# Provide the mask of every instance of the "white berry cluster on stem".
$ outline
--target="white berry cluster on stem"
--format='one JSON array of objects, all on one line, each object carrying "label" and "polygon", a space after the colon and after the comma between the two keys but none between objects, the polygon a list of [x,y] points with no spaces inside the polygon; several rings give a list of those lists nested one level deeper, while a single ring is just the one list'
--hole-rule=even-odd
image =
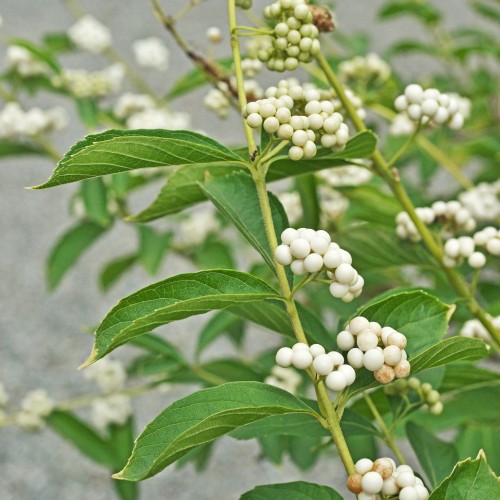
[{"label": "white berry cluster on stem", "polygon": [[339,392],[343,390],[354,383],[356,376],[355,370],[349,365],[344,363],[344,357],[339,352],[333,351],[327,353],[324,347],[318,344],[314,344],[310,346],[304,343],[296,343],[292,348],[286,347],[279,349],[276,355],[276,362],[278,366],[285,368],[292,366],[298,369],[306,370],[312,366],[315,372],[320,376],[325,378],[325,385],[332,391]]},{"label": "white berry cluster on stem", "polygon": [[344,80],[358,80],[364,82],[374,81],[380,83],[386,81],[391,75],[391,68],[388,63],[381,58],[377,53],[370,53],[365,56],[357,56],[351,59],[343,61],[339,65],[339,76]]},{"label": "white berry cluster on stem", "polygon": [[500,180],[490,183],[483,182],[478,184],[474,187],[463,192],[458,195],[459,200],[469,211],[477,221],[496,221],[500,219]]},{"label": "white berry cluster on stem", "polygon": [[382,496],[386,497],[397,498],[400,500],[427,500],[429,497],[429,492],[425,487],[421,479],[415,476],[412,468],[407,465],[401,465],[397,466],[393,459],[387,457],[383,457],[373,461],[367,458],[360,459],[356,462],[355,467],[356,473],[349,476],[347,483],[348,489],[357,495],[358,500],[379,500]]},{"label": "white berry cluster on stem", "polygon": [[320,91],[314,88],[308,90],[299,85],[294,85],[295,81],[281,80],[277,87],[269,87],[265,93],[266,98],[248,103],[243,110],[243,114],[249,126],[256,129],[262,127],[268,133],[292,144],[288,154],[291,159],[295,161],[314,157],[317,152],[317,145],[320,144],[324,147],[335,151],[342,150],[345,146],[349,138],[349,128],[344,122],[343,116],[335,110],[335,106],[331,99],[322,100]]},{"label": "white berry cluster on stem", "polygon": [[298,229],[288,228],[281,235],[282,244],[275,249],[275,257],[280,265],[290,265],[292,271],[295,275],[312,274],[325,270],[332,281],[329,292],[336,298],[340,298],[345,302],[349,302],[361,294],[364,283],[364,280],[352,266],[352,258],[350,253],[340,248],[338,244],[331,241],[331,237],[326,231],[303,228]]},{"label": "white berry cluster on stem", "polygon": [[486,257],[483,252],[475,251],[475,241],[472,237],[466,236],[462,236],[457,238],[451,238],[446,241],[443,248],[444,251],[443,264],[448,267],[455,267],[461,264],[466,258],[470,267],[474,269],[481,269],[486,263]]},{"label": "white berry cluster on stem", "polygon": [[397,111],[405,114],[411,120],[417,123],[428,124],[435,126],[440,126],[446,124],[453,129],[460,129],[470,112],[470,101],[456,94],[452,94],[442,93],[438,90],[434,88],[423,89],[419,84],[410,84],[405,89],[404,94],[397,97],[394,104]]},{"label": "white berry cluster on stem", "polygon": [[[415,209],[417,215],[422,222],[429,226],[436,223],[440,223],[444,226],[448,234],[452,235],[456,232],[469,232],[474,230],[476,226],[476,222],[467,208],[464,207],[459,201],[436,201],[429,207],[419,207]],[[409,239],[410,241],[417,242],[421,240],[420,233],[411,219],[408,213],[403,211],[397,214],[396,219],[396,234],[402,239]]]},{"label": "white berry cluster on stem", "polygon": [[347,351],[347,362],[355,369],[365,368],[373,372],[376,380],[382,384],[388,384],[396,378],[403,378],[409,376],[411,367],[405,351],[407,340],[405,335],[388,326],[382,327],[378,322],[372,322],[361,316],[352,319],[345,330],[339,333],[337,337],[337,345],[341,351]]},{"label": "white berry cluster on stem", "polygon": [[489,226],[477,232],[473,235],[473,239],[476,245],[485,248],[488,253],[494,256],[500,256],[500,230],[492,226]]},{"label": "white berry cluster on stem", "polygon": [[264,382],[268,384],[282,389],[295,395],[302,380],[301,376],[292,368],[282,366],[278,364],[272,368],[271,373],[268,377],[265,378]]},{"label": "white berry cluster on stem", "polygon": [[68,29],[68,35],[72,42],[78,47],[89,52],[97,54],[101,53],[112,45],[112,37],[109,28],[93,17],[89,15],[84,15],[75,24]]},{"label": "white berry cluster on stem", "polygon": [[300,62],[309,63],[320,50],[320,44],[317,38],[319,33],[318,29],[312,22],[313,18],[306,0],[278,0],[264,9],[264,16],[276,22],[272,38],[272,44],[266,49],[261,50],[256,54],[260,60],[265,63],[269,70],[281,72],[286,70],[292,71],[298,68]]}]

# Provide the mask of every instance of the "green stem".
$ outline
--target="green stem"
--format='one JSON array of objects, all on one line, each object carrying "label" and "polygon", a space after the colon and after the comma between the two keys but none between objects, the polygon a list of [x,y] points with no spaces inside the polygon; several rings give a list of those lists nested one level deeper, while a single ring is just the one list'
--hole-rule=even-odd
[{"label": "green stem", "polygon": [[[307,339],[301,323],[297,308],[293,298],[284,267],[277,262],[274,255],[278,243],[272,217],[272,212],[269,200],[265,178],[265,172],[266,164],[262,165],[262,161],[251,164],[251,172],[256,188],[266,234],[273,257],[274,264],[282,295],[285,299],[286,309],[297,341],[308,344]],[[340,426],[340,421],[329,397],[323,380],[315,380],[315,388],[322,415],[325,419],[348,475],[355,473],[354,463]],[[237,24],[235,0],[228,0],[230,30],[232,34],[231,41],[239,101],[241,109],[246,105],[246,96],[244,92],[244,84],[238,38],[234,33],[234,28]],[[249,153],[251,159],[257,150],[252,131],[244,119],[242,119],[247,141]],[[309,370],[310,377],[315,379],[314,374]]]},{"label": "green stem", "polygon": [[[247,103],[246,94],[244,88],[244,80],[241,61],[241,56],[238,38],[234,31],[237,24],[236,6],[234,0],[228,0],[228,11],[230,27],[231,39],[230,38],[234,65],[234,69],[237,85],[238,99],[241,113]],[[250,158],[254,157],[257,149],[252,129],[248,125],[244,119],[242,120]],[[266,192],[266,199],[267,197],[267,190]]]},{"label": "green stem", "polygon": [[384,439],[386,443],[391,449],[394,453],[401,465],[402,464],[406,464],[405,458],[398,446],[391,431],[390,431],[375,405],[370,397],[366,391],[363,396],[372,413],[380,428],[384,435]]},{"label": "green stem", "polygon": [[387,168],[392,168],[401,157],[405,153],[416,138],[420,130],[421,122],[419,122],[413,133],[409,136],[405,142],[394,155],[387,164]]},{"label": "green stem", "polygon": [[[483,325],[490,334],[496,346],[500,346],[500,332],[493,325],[485,312],[470,293],[469,287],[455,269],[444,266],[443,261],[443,249],[436,241],[432,233],[417,215],[413,204],[402,184],[397,170],[389,168],[387,163],[379,150],[375,149],[372,155],[375,171],[384,179],[403,208],[408,214],[415,225],[425,245],[437,262],[458,294],[465,299],[468,307],[471,312]],[[358,116],[355,108],[346,94],[342,85],[336,76],[323,54],[319,53],[316,57],[318,64],[346,110],[349,117],[359,132],[367,130],[365,124]]]}]

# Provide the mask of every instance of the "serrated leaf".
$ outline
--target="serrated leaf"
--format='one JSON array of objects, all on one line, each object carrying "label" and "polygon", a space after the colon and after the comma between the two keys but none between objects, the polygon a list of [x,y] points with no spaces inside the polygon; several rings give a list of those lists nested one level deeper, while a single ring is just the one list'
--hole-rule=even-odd
[{"label": "serrated leaf", "polygon": [[[170,214],[175,213],[206,199],[199,183],[208,179],[212,179],[237,172],[247,170],[246,165],[237,154],[233,153],[241,161],[237,162],[233,160],[223,164],[203,164],[180,168],[171,175],[155,200],[150,206],[135,216],[129,217],[128,220],[140,222],[146,222]],[[270,182],[346,164],[345,160],[339,158],[355,157],[359,158],[371,155],[376,145],[376,136],[371,132],[364,132],[352,138],[347,145],[345,150],[337,154],[332,154],[327,157],[295,162],[286,157],[277,158],[272,161],[267,177]]]},{"label": "serrated leaf", "polygon": [[241,496],[239,500],[330,500],[342,500],[342,496],[330,487],[301,481],[296,482],[282,483],[258,486]]},{"label": "serrated leaf", "polygon": [[105,265],[101,270],[99,278],[99,283],[102,290],[107,291],[124,274],[136,263],[138,258],[136,254],[129,255],[115,259]]},{"label": "serrated leaf", "polygon": [[234,263],[232,252],[233,249],[231,245],[227,242],[220,241],[209,237],[198,247],[193,251],[193,259],[197,267],[201,269],[211,269],[215,268],[222,269],[232,269],[236,267]]},{"label": "serrated leaf", "polygon": [[288,448],[290,457],[292,461],[300,470],[304,471],[310,469],[317,461],[319,457],[319,452],[318,448],[321,443],[321,439],[313,436],[306,435],[300,436],[290,436],[288,439]]},{"label": "serrated leaf", "polygon": [[49,289],[53,290],[60,282],[65,275],[77,262],[79,257],[107,230],[100,225],[89,221],[84,221],[73,227],[60,238],[52,249],[48,258],[47,265],[47,280]]},{"label": "serrated leaf", "polygon": [[174,345],[162,338],[154,334],[147,333],[132,340],[131,345],[141,348],[152,353],[161,355],[162,357],[174,359],[181,364],[185,364],[185,360],[181,353]]},{"label": "serrated leaf", "polygon": [[222,164],[210,164],[199,162],[201,163],[179,168],[170,175],[157,197],[152,204],[138,214],[127,218],[127,220],[138,222],[147,222],[163,216],[178,212],[195,204],[204,201],[206,198],[199,184],[208,178],[215,178],[231,174],[245,169],[244,165],[233,162]]},{"label": "serrated leaf", "polygon": [[416,455],[432,486],[435,487],[452,471],[459,457],[456,449],[453,444],[443,441],[427,431],[424,427],[420,426],[415,423],[410,421],[406,425],[407,436]]},{"label": "serrated leaf", "polygon": [[89,359],[84,366],[96,361],[119,346],[162,325],[213,310],[222,309],[238,304],[264,300],[269,298],[280,299],[276,291],[260,279],[243,272],[228,270],[212,270],[178,275],[148,286],[123,299],[110,311],[96,330],[94,349]]},{"label": "serrated leaf", "polygon": [[474,360],[481,359],[488,356],[490,348],[483,340],[475,338],[467,338],[458,336],[454,336],[441,341],[422,352],[411,360],[411,369],[412,373],[417,373],[424,370],[462,360]]},{"label": "serrated leaf", "polygon": [[[257,422],[246,425],[230,433],[230,436],[236,439],[243,440],[251,439],[264,436],[281,435],[292,436],[302,436],[307,435],[317,437],[324,437],[332,435],[313,417],[308,415],[287,414],[285,415],[271,416]],[[378,431],[369,420],[348,408],[346,408],[341,421],[341,426],[344,433],[351,435],[378,435]]]},{"label": "serrated leaf", "polygon": [[227,382],[248,381],[262,381],[262,374],[258,373],[251,365],[244,362],[233,359],[216,359],[202,364],[200,367],[203,371],[220,379],[221,383]]},{"label": "serrated leaf", "polygon": [[463,459],[472,456],[476,456],[482,448],[488,458],[488,462],[493,471],[498,475],[500,472],[500,451],[497,445],[500,440],[500,427],[493,425],[485,425],[470,423],[464,425],[454,440],[456,446],[458,451],[459,457]]},{"label": "serrated leaf", "polygon": [[483,500],[500,498],[500,484],[499,480],[493,473],[488,465],[484,453],[480,452],[478,456],[475,460],[469,459],[457,463],[451,475],[444,480],[431,494],[428,500]]},{"label": "serrated leaf", "polygon": [[403,242],[396,236],[394,229],[370,224],[351,227],[345,231],[337,233],[336,241],[343,248],[350,252],[357,270],[368,272],[374,269],[384,269],[408,265],[429,266],[433,263],[428,254],[423,248],[407,242]]},{"label": "serrated leaf", "polygon": [[413,357],[438,341],[447,333],[450,310],[452,306],[445,304],[435,297],[424,291],[417,290],[415,291],[392,292],[388,295],[376,298],[356,312],[356,316],[365,316],[371,321],[379,322],[383,326],[389,326],[403,333],[407,338],[408,344],[406,349],[413,367]]},{"label": "serrated leaf", "polygon": [[257,382],[234,382],[203,390],[176,401],[147,426],[137,440],[132,454],[126,467],[113,477],[133,481],[138,481],[153,476],[183,456],[190,450],[199,445],[206,444],[240,426],[273,415],[288,413],[313,413],[313,410],[300,400],[283,390]]},{"label": "serrated leaf", "polygon": [[54,410],[46,419],[47,425],[75,447],[92,461],[110,468],[116,467],[116,457],[112,451],[110,443],[99,435],[96,431],[70,412],[59,410]]},{"label": "serrated leaf", "polygon": [[238,157],[228,149],[212,139],[197,133],[188,131],[154,130],[109,130],[102,133],[88,136],[83,140],[74,145],[58,164],[49,180],[33,189],[44,189],[85,179],[138,169],[174,165],[181,165],[201,163],[239,161]]},{"label": "serrated leaf", "polygon": [[[255,185],[249,174],[239,172],[220,178],[216,178],[199,185],[206,195],[218,209],[240,232],[262,256],[271,269],[275,270],[274,258],[270,249],[260,208],[259,199]],[[268,193],[269,201],[271,208],[274,227],[278,235],[289,226],[287,216],[280,202],[272,193]],[[289,285],[293,284],[293,278],[291,271],[287,270]]]},{"label": "serrated leaf", "polygon": [[446,367],[444,376],[439,387],[439,392],[448,392],[458,390],[473,385],[482,385],[492,383],[500,383],[500,373],[496,371],[486,369],[476,366],[471,363],[455,363]]}]

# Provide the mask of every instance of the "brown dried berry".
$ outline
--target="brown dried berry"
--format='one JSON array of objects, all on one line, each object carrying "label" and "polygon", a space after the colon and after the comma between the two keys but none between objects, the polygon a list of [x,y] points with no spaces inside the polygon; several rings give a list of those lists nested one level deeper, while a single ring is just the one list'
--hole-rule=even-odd
[{"label": "brown dried berry", "polygon": [[382,367],[374,372],[374,376],[377,381],[382,384],[387,384],[393,381],[395,377],[395,370],[391,367],[385,364]]},{"label": "brown dried berry", "polygon": [[331,12],[325,7],[310,5],[309,8],[312,15],[312,20],[313,24],[317,27],[320,33],[325,33],[333,31],[335,27],[332,16]]},{"label": "brown dried berry", "polygon": [[386,458],[380,458],[375,461],[373,465],[372,470],[380,474],[384,480],[389,478],[394,472],[393,467],[390,461]]},{"label": "brown dried berry", "polygon": [[360,474],[353,474],[348,477],[347,484],[347,488],[352,492],[356,494],[358,494],[362,492],[362,485],[361,487],[362,475]]},{"label": "brown dried berry", "polygon": [[404,378],[409,376],[411,370],[410,363],[406,360],[401,360],[394,368],[395,376],[398,378]]}]

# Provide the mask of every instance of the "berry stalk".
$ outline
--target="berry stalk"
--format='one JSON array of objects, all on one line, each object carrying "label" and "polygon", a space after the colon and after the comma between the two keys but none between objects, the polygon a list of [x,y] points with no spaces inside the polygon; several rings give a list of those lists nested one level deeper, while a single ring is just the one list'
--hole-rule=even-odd
[{"label": "berry stalk", "polygon": [[[267,238],[273,256],[275,268],[282,294],[285,299],[286,309],[297,341],[308,344],[287,278],[284,267],[276,261],[275,253],[278,243],[273,222],[265,178],[266,165],[257,159],[253,164],[249,164],[257,192]],[[329,397],[323,381],[319,380],[314,383],[315,390],[322,415],[326,420],[328,429],[331,434],[345,468],[349,475],[355,472],[354,463],[340,425],[340,421]],[[235,0],[228,0],[228,7],[231,38],[231,45],[233,53],[234,67],[237,82],[239,102],[242,112],[246,104],[246,99],[238,38],[235,29],[237,25]],[[243,118],[243,123],[250,157],[252,158],[257,149],[252,130]]]}]

